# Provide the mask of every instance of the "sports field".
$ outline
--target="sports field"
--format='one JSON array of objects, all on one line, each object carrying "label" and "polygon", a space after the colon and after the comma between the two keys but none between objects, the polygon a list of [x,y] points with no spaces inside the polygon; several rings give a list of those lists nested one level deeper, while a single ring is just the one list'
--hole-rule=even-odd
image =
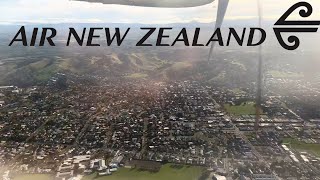
[{"label": "sports field", "polygon": [[298,141],[300,140],[289,138],[287,138],[283,140],[284,145],[285,144],[289,144],[290,147],[299,151],[305,151],[313,153],[318,156],[320,157],[320,144],[309,144],[304,142]]},{"label": "sports field", "polygon": [[[181,165],[166,164],[162,166],[159,172],[153,173],[148,171],[144,171],[137,169],[133,169],[121,168],[116,172],[109,176],[103,176],[99,177],[96,173],[85,177],[81,180],[152,180],[165,180],[169,179],[176,180],[198,180],[201,175],[206,171],[205,168],[201,167]],[[54,178],[50,175],[38,174],[28,174],[16,176],[13,180],[51,180]]]},{"label": "sports field", "polygon": [[245,115],[254,115],[256,111],[255,104],[254,102],[244,102],[246,103],[242,103],[242,104],[237,106],[233,106],[229,104],[225,104],[224,106],[227,112],[234,115],[238,116]]},{"label": "sports field", "polygon": [[167,165],[163,165],[159,172],[155,173],[150,172],[146,171],[142,171],[137,169],[130,169],[122,168],[120,169],[116,172],[109,176],[98,177],[95,173],[89,176],[84,177],[83,180],[92,180],[96,178],[98,180],[152,180],[197,180],[205,171],[205,169],[201,167],[187,166],[178,165],[166,164]]}]

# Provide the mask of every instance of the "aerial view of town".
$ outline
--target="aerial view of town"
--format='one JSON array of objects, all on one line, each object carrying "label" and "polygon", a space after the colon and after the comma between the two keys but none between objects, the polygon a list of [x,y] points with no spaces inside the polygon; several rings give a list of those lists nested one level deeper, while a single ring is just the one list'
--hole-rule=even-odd
[{"label": "aerial view of town", "polygon": [[[20,45],[8,46],[9,39],[17,32],[18,25],[0,24],[0,179],[9,180],[168,180],[320,180],[320,74],[319,33],[301,38],[306,45],[295,51],[289,52],[278,48],[274,39],[266,44],[263,49],[232,46],[215,48],[213,56],[207,61],[209,47],[134,47],[134,42],[142,35],[133,33],[122,46],[81,47],[74,44],[70,47],[58,46],[65,43],[66,37],[58,36],[57,47],[25,47]],[[169,33],[177,35],[180,27],[186,27],[189,32],[194,32],[195,27],[201,27],[205,34],[200,40],[205,38],[212,28],[212,24],[196,22],[169,24],[174,29]],[[89,25],[100,27],[134,27],[138,24],[114,23]],[[249,20],[235,21],[226,19],[226,22],[237,27]],[[66,31],[70,25],[61,23],[54,26],[62,32]],[[33,24],[26,24],[27,35],[32,33]],[[75,27],[81,29],[89,24],[76,23]],[[259,55],[263,61],[259,72]]]},{"label": "aerial view of town", "polygon": [[[314,82],[301,80],[302,75],[289,72],[270,71],[266,76],[260,117],[257,123],[255,103],[256,99],[255,87],[249,76],[246,82],[236,75],[243,72],[243,78],[250,74],[244,65],[235,60],[236,55],[221,55],[234,60],[223,62],[208,62],[195,61],[198,65],[184,62],[162,62],[165,70],[158,71],[171,78],[154,79],[152,72],[146,69],[150,62],[139,60],[144,54],[115,54],[103,55],[104,59],[97,57],[90,57],[90,64],[85,67],[95,68],[93,75],[79,75],[69,72],[54,72],[65,63],[73,63],[73,58],[64,60],[61,56],[34,62],[33,57],[42,55],[30,55],[30,61],[26,64],[16,64],[18,60],[13,62],[9,59],[4,61],[4,66],[21,66],[20,70],[29,72],[30,78],[45,78],[42,69],[55,69],[45,74],[49,79],[30,85],[21,83],[17,80],[10,80],[14,85],[0,86],[1,143],[0,148],[2,179],[70,179],[181,179],[209,179],[215,178],[238,179],[318,179],[320,174],[320,136],[319,85],[320,75]],[[206,74],[210,73],[201,63],[210,69],[218,64],[228,66],[228,74],[223,71],[207,75],[214,78],[207,80]],[[113,72],[114,76],[105,76],[105,71],[96,71],[104,67]],[[204,70],[198,76],[188,75],[190,71],[194,72],[200,67]],[[134,66],[123,72],[111,69],[122,67]],[[238,82],[228,84],[229,78],[236,78]],[[113,63],[112,67],[105,67],[105,60]],[[159,59],[153,59],[154,63],[158,63]],[[9,77],[15,78],[13,74]]]}]

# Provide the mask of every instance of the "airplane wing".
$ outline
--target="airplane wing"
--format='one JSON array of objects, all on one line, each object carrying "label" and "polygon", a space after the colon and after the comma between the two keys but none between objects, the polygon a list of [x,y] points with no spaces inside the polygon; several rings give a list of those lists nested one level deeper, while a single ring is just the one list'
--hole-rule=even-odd
[{"label": "airplane wing", "polygon": [[199,6],[211,3],[216,0],[75,0],[78,1],[83,1],[96,3],[111,4],[129,5],[134,6],[154,7],[172,8],[176,8],[191,7]]}]

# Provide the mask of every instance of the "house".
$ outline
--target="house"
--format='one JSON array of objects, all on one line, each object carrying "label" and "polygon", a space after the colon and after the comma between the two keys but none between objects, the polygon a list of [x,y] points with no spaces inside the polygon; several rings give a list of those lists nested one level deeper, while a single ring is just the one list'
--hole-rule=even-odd
[{"label": "house", "polygon": [[4,106],[5,102],[6,101],[1,101],[0,99],[0,107]]},{"label": "house", "polygon": [[116,158],[115,156],[109,164],[110,167],[118,168],[120,165],[120,164],[122,161],[124,157],[122,156],[116,156]]},{"label": "house", "polygon": [[58,172],[56,177],[59,178],[68,178],[72,177],[74,173],[72,169],[71,171],[63,172]]}]

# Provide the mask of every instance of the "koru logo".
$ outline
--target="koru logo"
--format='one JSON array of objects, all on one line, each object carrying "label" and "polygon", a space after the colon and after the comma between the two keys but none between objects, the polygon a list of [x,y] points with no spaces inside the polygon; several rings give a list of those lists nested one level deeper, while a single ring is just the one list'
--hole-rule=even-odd
[{"label": "koru logo", "polygon": [[[302,9],[299,11],[299,15],[304,18],[306,18],[312,15],[313,11],[312,7],[309,3],[305,2],[299,2],[294,5],[288,9],[280,19],[275,23],[275,27],[273,28],[276,36],[279,42],[282,47],[288,50],[293,50],[297,49],[300,45],[300,41],[298,37],[294,35],[289,36],[288,39],[288,44],[284,41],[282,35],[281,37],[281,33],[313,33],[318,31],[318,27],[314,27],[320,25],[320,21],[290,21],[286,19],[297,9],[301,7],[307,9]],[[291,26],[297,26],[295,27],[289,27]]]}]

